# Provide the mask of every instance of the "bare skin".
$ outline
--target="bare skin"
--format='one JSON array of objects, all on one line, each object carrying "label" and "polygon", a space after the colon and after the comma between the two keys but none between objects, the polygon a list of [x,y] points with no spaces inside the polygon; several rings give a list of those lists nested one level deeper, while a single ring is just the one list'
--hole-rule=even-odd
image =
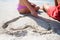
[{"label": "bare skin", "polygon": [[38,9],[40,8],[35,6],[37,5],[33,4],[33,5],[27,0],[19,0],[19,4],[23,6],[24,6],[28,7],[20,10],[17,10],[22,13],[30,13],[34,16],[37,17],[38,16],[36,11],[40,10]]},{"label": "bare skin", "polygon": [[55,0],[55,5],[57,6],[60,2],[60,0]]},{"label": "bare skin", "polygon": [[[44,7],[42,8],[46,13],[47,11],[48,10],[50,6],[46,4],[42,6]],[[54,0],[55,4],[55,6],[59,6],[58,5],[60,2],[60,0]]]}]

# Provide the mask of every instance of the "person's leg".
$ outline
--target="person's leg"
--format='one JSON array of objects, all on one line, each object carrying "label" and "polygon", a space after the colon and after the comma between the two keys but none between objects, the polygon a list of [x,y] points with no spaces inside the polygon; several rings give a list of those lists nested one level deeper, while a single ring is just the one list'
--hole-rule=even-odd
[{"label": "person's leg", "polygon": [[[46,4],[42,6],[44,7],[42,8],[45,12],[46,11],[48,10],[50,6]],[[60,2],[60,0],[54,0],[55,2],[55,6],[57,6]]]},{"label": "person's leg", "polygon": [[48,4],[44,4],[42,9],[46,12],[47,12],[50,6]]},{"label": "person's leg", "polygon": [[60,0],[54,0],[55,4],[56,7],[60,2]]},{"label": "person's leg", "polygon": [[25,8],[18,10],[19,13],[26,14],[31,12],[27,9],[29,8]]},{"label": "person's leg", "polygon": [[60,0],[57,0],[58,6],[60,4]]},{"label": "person's leg", "polygon": [[58,0],[54,0],[55,4],[56,7],[58,4]]},{"label": "person's leg", "polygon": [[41,7],[34,7],[34,10],[38,11],[40,8]]},{"label": "person's leg", "polygon": [[[26,14],[30,13],[29,9],[28,8],[24,8],[17,11],[20,13],[24,13],[22,14],[26,13]],[[38,11],[40,8],[39,7],[35,7],[35,5],[33,5],[34,10]]]},{"label": "person's leg", "polygon": [[31,5],[34,9],[35,10],[37,11],[41,8],[35,5],[36,4],[31,3]]}]

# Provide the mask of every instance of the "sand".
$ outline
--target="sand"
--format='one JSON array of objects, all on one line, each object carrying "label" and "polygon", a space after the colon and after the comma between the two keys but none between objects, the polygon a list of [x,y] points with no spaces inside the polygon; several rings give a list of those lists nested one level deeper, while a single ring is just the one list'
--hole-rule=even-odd
[{"label": "sand", "polygon": [[[10,2],[10,1],[6,0],[5,1],[0,1],[0,40],[60,40],[60,22],[49,17],[45,12],[43,12],[43,10],[39,10],[39,12],[38,12],[39,14],[38,15],[39,15],[39,18],[36,18],[30,15],[27,15],[27,16],[19,14],[17,10],[17,4],[18,4],[18,1],[17,0],[14,0]],[[3,29],[5,25],[6,26],[6,24],[8,25],[7,28]],[[35,2],[37,5],[38,3],[36,3],[36,0],[35,0]],[[4,25],[5,22],[6,24]],[[15,1],[13,2],[13,1]],[[40,5],[40,4],[39,5]],[[7,22],[7,23],[6,22]]]}]

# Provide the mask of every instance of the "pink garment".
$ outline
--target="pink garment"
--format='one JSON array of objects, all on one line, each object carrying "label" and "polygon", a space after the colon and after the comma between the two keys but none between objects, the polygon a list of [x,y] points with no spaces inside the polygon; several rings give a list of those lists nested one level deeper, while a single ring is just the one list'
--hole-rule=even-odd
[{"label": "pink garment", "polygon": [[23,6],[19,4],[17,10],[20,10],[24,8],[28,8],[25,6]]}]

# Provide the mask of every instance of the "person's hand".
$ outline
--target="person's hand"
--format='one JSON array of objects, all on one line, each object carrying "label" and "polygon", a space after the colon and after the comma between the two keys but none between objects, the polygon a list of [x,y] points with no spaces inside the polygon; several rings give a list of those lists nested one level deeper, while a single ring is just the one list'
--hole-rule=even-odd
[{"label": "person's hand", "polygon": [[33,17],[38,17],[38,13],[36,12],[31,12],[31,15],[35,16]]},{"label": "person's hand", "polygon": [[36,5],[35,4],[31,4],[32,7],[36,7]]}]

